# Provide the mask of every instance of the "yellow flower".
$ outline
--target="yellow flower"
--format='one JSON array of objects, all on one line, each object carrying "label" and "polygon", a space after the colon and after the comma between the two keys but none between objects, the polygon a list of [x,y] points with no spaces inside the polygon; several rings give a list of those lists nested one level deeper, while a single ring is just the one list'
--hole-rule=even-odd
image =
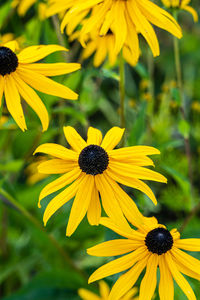
[{"label": "yellow flower", "polygon": [[19,54],[15,54],[18,47],[17,42],[13,41],[0,46],[0,63],[1,67],[0,72],[0,107],[3,94],[4,94],[7,107],[8,110],[18,125],[23,131],[27,129],[21,102],[20,95],[36,113],[40,119],[42,124],[43,130],[47,130],[49,122],[48,113],[45,106],[37,94],[32,88],[44,93],[67,99],[76,100],[78,95],[68,88],[48,78],[47,76],[53,76],[70,73],[80,68],[80,64],[69,63],[51,63],[53,64],[35,63],[50,54],[57,51],[66,51],[66,48],[56,45],[50,45],[30,46],[23,50]]},{"label": "yellow flower", "polygon": [[139,296],[139,300],[151,300],[155,292],[157,281],[157,267],[160,272],[159,295],[161,300],[174,300],[174,289],[173,278],[186,295],[191,300],[195,300],[196,298],[192,289],[186,279],[181,273],[194,278],[200,281],[200,261],[179,249],[191,251],[200,251],[200,239],[180,239],[180,235],[175,228],[168,232],[165,226],[159,224],[155,218],[151,218],[148,222],[143,224],[137,231],[131,228],[128,223],[120,224],[108,218],[102,218],[100,223],[116,232],[125,238],[105,242],[88,249],[88,254],[96,256],[111,256],[124,255],[104,265],[95,271],[89,279],[89,283],[93,282],[102,278],[127,270],[123,275],[121,275],[114,285],[109,296],[108,300],[117,300],[133,287],[141,273],[146,268],[145,274],[141,282]]},{"label": "yellow flower", "polygon": [[135,223],[143,221],[143,217],[132,200],[120,187],[117,182],[137,189],[143,192],[156,204],[155,196],[151,190],[141,179],[162,182],[166,182],[166,178],[160,174],[144,167],[153,165],[152,160],[146,155],[160,154],[158,150],[152,147],[142,146],[127,147],[120,149],[112,150],[121,140],[124,130],[118,127],[114,127],[108,131],[103,140],[101,132],[97,129],[90,127],[88,131],[87,142],[83,140],[73,127],[68,126],[63,128],[65,136],[72,149],[68,149],[58,144],[49,143],[41,145],[36,149],[35,153],[41,152],[51,155],[55,158],[41,164],[38,169],[40,173],[51,174],[65,174],[46,186],[42,191],[39,198],[39,208],[41,200],[52,193],[70,185],[50,201],[44,213],[43,221],[45,225],[51,216],[62,206],[75,196],[70,215],[66,233],[69,237],[74,232],[87,212],[88,221],[92,225],[98,225],[101,214],[101,207],[99,197],[100,192],[103,207],[107,215],[117,220],[123,217],[122,211],[129,219],[130,209],[132,207],[132,214],[135,214]]},{"label": "yellow flower", "polygon": [[61,30],[62,32],[67,25],[67,33],[70,35],[83,20],[91,12],[90,16],[84,21],[83,26],[80,32],[80,41],[84,46],[87,39],[88,32],[89,33],[98,27],[99,35],[103,36],[107,34],[110,29],[115,37],[115,45],[113,51],[118,54],[124,45],[128,40],[128,45],[132,45],[136,46],[136,57],[139,57],[138,36],[138,32],[142,34],[151,48],[154,56],[160,55],[159,45],[157,37],[151,23],[163,29],[168,31],[180,39],[182,34],[179,26],[173,17],[167,12],[148,0],[85,0],[87,1],[79,0],[72,1],[70,0],[63,1],[57,0],[49,0],[50,7],[47,11],[47,16],[50,16],[56,13],[60,13],[62,11],[67,11],[61,23]]},{"label": "yellow flower", "polygon": [[198,15],[196,11],[192,7],[187,4],[189,4],[191,0],[162,0],[163,4],[168,8],[178,8],[189,12],[193,16],[194,22],[197,22],[198,20]]},{"label": "yellow flower", "polygon": [[22,16],[24,16],[28,10],[32,5],[36,3],[37,0],[13,0],[12,4],[12,8],[13,6],[14,8],[17,7],[18,14]]},{"label": "yellow flower", "polygon": [[[82,59],[86,59],[90,56],[95,52],[93,64],[96,67],[100,66],[104,61],[105,60],[107,55],[108,55],[110,66],[114,65],[117,59],[117,55],[118,54],[113,51],[115,44],[115,36],[110,30],[106,35],[102,36],[99,36],[97,31],[96,34],[90,34],[89,42],[87,42],[87,47],[83,50]],[[137,64],[139,57],[139,45],[130,43],[129,39],[126,40],[124,44],[122,49],[124,58],[129,64],[133,66]]]},{"label": "yellow flower", "polygon": [[[81,298],[81,299],[86,300],[108,300],[109,298],[110,289],[106,282],[105,281],[101,281],[99,282],[100,296],[98,296],[92,292],[88,290],[82,288],[78,290],[78,293]],[[122,300],[138,300],[138,297],[135,297],[135,296],[137,292],[137,288],[133,288],[124,296],[119,299]]]}]

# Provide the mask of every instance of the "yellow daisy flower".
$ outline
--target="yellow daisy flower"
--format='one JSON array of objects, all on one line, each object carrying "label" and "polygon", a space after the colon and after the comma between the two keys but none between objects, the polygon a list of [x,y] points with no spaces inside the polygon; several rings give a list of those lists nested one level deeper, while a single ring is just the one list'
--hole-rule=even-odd
[{"label": "yellow daisy flower", "polygon": [[[91,15],[84,22],[80,34],[80,41],[84,46],[87,39],[87,34],[94,30],[98,25],[99,29],[99,35],[105,36],[110,29],[115,36],[115,46],[113,50],[117,55],[127,41],[129,44],[136,45],[138,44],[138,32],[142,34],[151,48],[154,56],[159,55],[159,45],[157,37],[151,23],[163,29],[168,31],[180,39],[182,34],[179,26],[173,17],[167,12],[148,0],[129,0],[125,1],[121,0],[77,0],[73,1],[69,0],[64,1],[56,0],[49,0],[50,7],[47,10],[47,16],[50,16],[56,13],[60,13],[62,11],[67,11],[61,23],[61,30],[62,32],[67,25],[67,33],[71,34],[87,15],[91,12]],[[138,52],[136,56],[140,56]]]},{"label": "yellow daisy flower", "polygon": [[187,5],[192,1],[190,0],[162,0],[163,4],[168,8],[176,8],[184,10],[190,12],[193,17],[194,22],[197,22],[198,20],[198,15],[195,9],[194,10],[191,6]]},{"label": "yellow daisy flower", "polygon": [[[88,37],[87,46],[83,51],[82,57],[83,59],[87,59],[89,57],[95,52],[93,63],[95,67],[99,66],[103,63],[107,56],[108,55],[109,62],[112,67],[115,63],[117,59],[117,55],[118,54],[113,51],[115,44],[115,36],[110,30],[106,35],[102,36],[99,36],[98,33],[94,34],[90,34],[90,38],[89,39]],[[139,57],[139,44],[132,44],[128,38],[126,43],[125,41],[123,48],[122,47],[123,55],[124,59],[131,65],[133,66],[137,64]]]},{"label": "yellow daisy flower", "polygon": [[194,278],[200,281],[200,261],[181,250],[196,251],[200,251],[200,239],[180,239],[180,233],[175,229],[167,230],[165,226],[158,224],[157,220],[154,218],[143,224],[137,231],[131,228],[127,222],[122,225],[108,218],[102,218],[100,223],[124,237],[124,239],[117,239],[102,243],[87,250],[89,255],[98,256],[113,256],[124,255],[104,265],[95,271],[89,278],[89,283],[120,272],[128,270],[122,275],[121,275],[114,285],[109,296],[108,300],[118,300],[133,287],[141,273],[146,268],[145,274],[141,282],[139,296],[139,300],[151,300],[155,292],[157,281],[157,267],[160,272],[159,291],[160,300],[174,300],[174,289],[173,278],[188,298],[190,300],[196,300],[193,290],[185,278],[181,273]]},{"label": "yellow daisy flower", "polygon": [[152,160],[146,155],[160,154],[158,150],[152,147],[142,146],[127,147],[120,149],[112,150],[121,140],[124,130],[118,127],[114,127],[108,131],[103,140],[101,132],[97,129],[90,127],[88,130],[87,142],[78,134],[74,128],[68,126],[63,128],[65,136],[72,149],[68,149],[58,144],[49,143],[41,145],[36,149],[35,153],[45,153],[55,157],[46,162],[40,164],[38,169],[40,173],[51,174],[65,174],[49,184],[41,191],[39,199],[39,208],[41,200],[52,193],[70,185],[50,201],[44,213],[43,221],[45,225],[51,216],[62,206],[75,196],[68,223],[66,234],[69,236],[74,232],[87,212],[88,221],[92,225],[98,225],[101,214],[101,207],[99,197],[100,192],[103,207],[107,215],[117,220],[123,217],[122,211],[129,219],[130,207],[135,215],[135,223],[143,221],[143,217],[132,200],[120,187],[117,182],[137,189],[143,192],[156,204],[156,200],[154,195],[150,188],[141,180],[151,180],[161,182],[166,182],[166,178],[160,174],[144,167],[153,165]]},{"label": "yellow daisy flower", "polygon": [[[101,281],[99,282],[100,296],[98,296],[92,292],[88,290],[82,288],[78,290],[78,293],[81,299],[86,300],[107,300],[109,299],[110,289],[106,282],[105,281]],[[132,289],[122,297],[121,296],[120,300],[138,300],[139,298],[135,296],[138,290],[137,288],[134,288]]]},{"label": "yellow daisy flower", "polygon": [[18,125],[23,131],[27,129],[21,102],[20,95],[35,112],[41,120],[43,131],[47,130],[49,123],[48,113],[45,106],[37,94],[32,88],[44,93],[67,99],[76,100],[78,95],[65,86],[50,79],[46,76],[55,76],[69,73],[80,69],[80,64],[74,63],[53,63],[49,64],[39,63],[35,63],[50,54],[57,51],[66,51],[66,48],[56,45],[48,45],[32,46],[28,47],[17,54],[17,50],[18,46],[16,42],[12,41],[0,46],[0,105],[4,93],[7,108],[11,115]]}]

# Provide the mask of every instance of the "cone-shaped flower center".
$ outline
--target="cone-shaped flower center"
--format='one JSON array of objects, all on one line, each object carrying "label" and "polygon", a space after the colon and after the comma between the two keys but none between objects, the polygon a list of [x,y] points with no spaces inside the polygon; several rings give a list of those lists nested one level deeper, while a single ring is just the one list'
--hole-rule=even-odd
[{"label": "cone-shaped flower center", "polygon": [[81,170],[87,174],[93,175],[102,174],[105,169],[106,171],[109,162],[109,158],[108,155],[105,150],[101,147],[97,145],[89,145],[82,150],[79,156],[79,158],[78,162],[81,169]]},{"label": "cone-shaped flower center", "polygon": [[6,47],[0,47],[0,74],[3,76],[7,74],[9,74],[15,71],[18,65],[18,59],[15,53],[10,49]]},{"label": "cone-shaped flower center", "polygon": [[157,253],[159,255],[165,253],[172,248],[173,244],[173,238],[171,234],[167,229],[163,228],[156,228],[148,233],[145,239],[145,243],[149,251],[153,253]]}]

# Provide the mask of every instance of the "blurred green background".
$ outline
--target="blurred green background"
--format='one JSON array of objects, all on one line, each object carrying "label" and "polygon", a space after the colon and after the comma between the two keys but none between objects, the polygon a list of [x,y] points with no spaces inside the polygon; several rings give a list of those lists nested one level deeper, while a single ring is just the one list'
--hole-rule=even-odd
[{"label": "blurred green background", "polygon": [[[2,111],[3,117],[0,123],[0,300],[54,300],[78,299],[77,288],[84,287],[97,292],[97,284],[87,285],[87,279],[94,270],[108,260],[103,258],[89,257],[85,249],[107,239],[117,238],[115,234],[101,226],[91,227],[85,219],[71,238],[66,238],[65,233],[71,202],[59,210],[48,223],[47,227],[43,228],[42,218],[45,207],[53,196],[43,199],[41,210],[37,206],[38,197],[42,188],[49,182],[53,180],[54,176],[41,179],[36,175],[35,159],[32,154],[37,146],[45,142],[56,142],[67,146],[62,129],[64,125],[74,126],[82,136],[86,137],[87,127],[92,126],[98,128],[104,133],[112,127],[119,125],[118,62],[112,69],[107,62],[96,70],[92,64],[92,59],[82,62],[82,69],[68,76],[59,76],[54,79],[66,85],[79,93],[79,100],[75,102],[40,94],[48,110],[50,117],[50,126],[47,132],[41,134],[41,126],[37,117],[29,107],[24,106],[27,123],[29,130],[23,134],[3,106]],[[199,182],[200,172],[200,23],[194,24],[191,15],[182,11],[179,16],[179,22],[183,30],[183,37],[180,43],[180,48],[184,87],[184,107],[186,120],[182,119],[180,111],[181,101],[177,89],[172,36],[166,32],[156,29],[160,43],[161,55],[154,60],[144,40],[140,39],[142,54],[137,67],[125,66],[126,88],[126,145],[148,145],[157,147],[161,151],[161,155],[154,158],[156,169],[168,178],[168,185],[148,182],[158,200],[158,205],[154,206],[146,196],[132,189],[125,189],[146,216],[155,216],[170,229],[179,228],[188,220],[181,237],[200,238]],[[40,44],[59,44],[60,35],[55,29],[57,19],[40,20],[38,16],[38,3],[31,7],[24,17],[20,17],[15,10],[11,8],[11,1],[0,1],[0,36],[11,32],[24,46]],[[68,43],[67,37],[63,35],[62,40],[69,49],[68,61],[78,62],[82,49],[78,42]],[[191,145],[191,167],[192,179],[188,175],[188,161],[185,151],[185,140]],[[61,52],[49,56],[45,62],[63,62],[65,58]],[[200,298],[200,284],[196,281],[188,278],[199,300]],[[187,299],[175,284],[175,300]],[[190,5],[200,12],[199,0],[193,0]],[[112,276],[106,279],[111,286],[117,276]],[[188,218],[195,207],[195,215],[189,220]],[[200,258],[200,253],[194,253],[195,258]],[[155,1],[158,5],[162,6],[161,1]],[[156,293],[155,299],[160,299]]]}]

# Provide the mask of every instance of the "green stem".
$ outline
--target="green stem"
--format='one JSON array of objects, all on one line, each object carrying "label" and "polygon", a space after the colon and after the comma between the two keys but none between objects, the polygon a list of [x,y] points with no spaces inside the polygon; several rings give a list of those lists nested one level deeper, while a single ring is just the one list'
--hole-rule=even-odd
[{"label": "green stem", "polygon": [[[175,62],[176,74],[177,80],[177,84],[179,91],[180,99],[181,103],[180,107],[180,111],[182,119],[186,121],[186,116],[184,106],[184,91],[182,79],[182,73],[180,56],[180,52],[179,43],[178,39],[174,36],[173,37],[174,52]],[[189,138],[184,137],[184,142],[186,155],[188,163],[188,173],[190,184],[191,194],[193,197],[193,181],[192,162],[192,158],[190,145],[189,140]],[[175,19],[177,20],[177,13],[175,10],[173,13]]]},{"label": "green stem", "polygon": [[125,128],[125,67],[124,63],[123,54],[121,50],[119,57],[119,73],[120,77],[119,82],[120,102],[120,126],[121,128]]},{"label": "green stem", "polygon": [[149,47],[148,49],[148,53],[147,62],[148,66],[149,80],[148,92],[149,92],[151,99],[149,105],[149,112],[151,116],[154,110],[154,92],[155,94],[154,87],[154,70],[155,66],[154,63],[154,59],[151,51]]},{"label": "green stem", "polygon": [[33,216],[15,199],[8,193],[4,190],[5,189],[0,188],[0,194],[19,211],[25,218],[29,220],[29,222],[33,224],[36,228],[43,232],[45,236],[49,242],[58,252],[67,264],[78,273],[79,273],[84,280],[84,281],[88,279],[87,278],[85,274],[73,263],[68,254],[60,245],[57,241],[52,235],[48,234],[40,224],[37,219]]}]

